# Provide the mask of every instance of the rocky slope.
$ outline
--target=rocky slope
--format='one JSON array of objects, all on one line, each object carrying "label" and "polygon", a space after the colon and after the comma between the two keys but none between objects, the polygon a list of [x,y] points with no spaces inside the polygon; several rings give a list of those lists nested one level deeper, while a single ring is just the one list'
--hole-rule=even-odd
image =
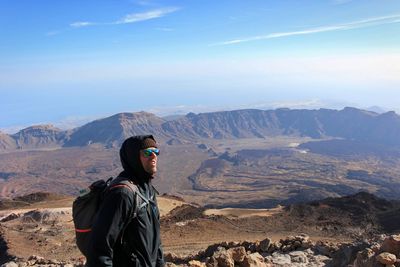
[{"label": "rocky slope", "polygon": [[16,142],[12,137],[2,132],[0,132],[0,151],[11,151],[16,150],[17,147]]},{"label": "rocky slope", "polygon": [[40,125],[36,126],[32,126],[24,129],[13,135],[12,136],[16,143],[18,149],[24,149],[45,148],[49,148],[54,147],[61,146],[65,140],[66,134],[65,132],[51,125]]}]

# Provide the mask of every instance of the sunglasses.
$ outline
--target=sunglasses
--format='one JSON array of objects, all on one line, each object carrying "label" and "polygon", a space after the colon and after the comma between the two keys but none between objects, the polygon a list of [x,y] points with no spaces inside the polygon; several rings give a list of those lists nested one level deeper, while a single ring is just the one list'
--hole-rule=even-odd
[{"label": "sunglasses", "polygon": [[160,153],[160,150],[156,148],[147,148],[149,149],[144,149],[143,152],[144,157],[150,157],[152,154],[153,152],[157,157]]}]

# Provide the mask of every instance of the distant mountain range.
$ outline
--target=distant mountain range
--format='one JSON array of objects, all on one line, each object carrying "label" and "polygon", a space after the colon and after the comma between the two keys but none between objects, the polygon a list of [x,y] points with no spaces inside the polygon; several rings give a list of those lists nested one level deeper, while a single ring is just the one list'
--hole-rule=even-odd
[{"label": "distant mountain range", "polygon": [[61,147],[86,146],[94,143],[98,143],[107,147],[116,147],[125,139],[130,136],[140,134],[153,134],[160,140],[165,141],[177,139],[191,141],[206,138],[218,139],[259,138],[266,138],[270,136],[284,135],[305,136],[313,138],[333,137],[363,142],[367,142],[393,146],[400,146],[400,116],[392,111],[380,114],[376,112],[347,107],[341,110],[321,109],[316,110],[294,109],[259,110],[251,109],[204,113],[196,114],[190,113],[185,116],[166,120],[148,112],[126,113],[120,113],[106,118],[93,121],[80,127],[65,131],[61,130],[50,125],[39,125],[26,128],[15,134],[10,135],[0,132],[0,151],[4,152],[9,151],[31,149],[43,149]]}]

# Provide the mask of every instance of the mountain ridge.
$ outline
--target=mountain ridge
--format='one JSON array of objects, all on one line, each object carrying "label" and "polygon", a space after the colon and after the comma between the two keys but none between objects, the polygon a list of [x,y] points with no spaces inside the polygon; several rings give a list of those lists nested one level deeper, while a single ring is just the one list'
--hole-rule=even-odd
[{"label": "mountain ridge", "polygon": [[141,134],[153,134],[163,141],[174,139],[180,139],[190,141],[195,141],[199,139],[229,139],[252,138],[266,138],[270,136],[285,135],[304,136],[316,139],[329,137],[400,146],[400,116],[392,111],[380,114],[375,112],[349,107],[340,110],[324,109],[312,110],[283,108],[272,110],[248,109],[202,113],[197,114],[193,113],[171,120],[167,120],[145,111],[131,113],[125,112],[116,114],[105,118],[92,121],[82,126],[69,130],[63,131],[51,125],[41,125],[31,126],[11,135],[0,133],[0,151],[11,151],[21,149],[37,149],[53,147],[62,147],[85,146],[97,143],[107,147],[117,147],[129,136]]}]

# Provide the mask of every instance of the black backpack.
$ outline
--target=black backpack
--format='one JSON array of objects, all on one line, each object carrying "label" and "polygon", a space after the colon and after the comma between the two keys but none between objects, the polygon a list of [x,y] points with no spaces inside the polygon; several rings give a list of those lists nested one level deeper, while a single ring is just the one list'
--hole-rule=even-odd
[{"label": "black backpack", "polygon": [[[146,206],[152,201],[143,196],[139,191],[137,186],[132,181],[122,177],[118,177],[114,179],[112,177],[107,180],[99,180],[91,184],[86,190],[82,190],[80,195],[73,201],[72,210],[72,215],[75,228],[76,240],[77,246],[83,255],[87,257],[89,244],[91,237],[91,229],[102,201],[105,193],[113,188],[122,187],[126,187],[133,191],[135,195],[137,204],[130,217],[130,221],[137,216],[137,212],[142,208]],[[124,227],[121,234],[121,239],[125,229]],[[130,223],[128,222],[125,227]]]}]

